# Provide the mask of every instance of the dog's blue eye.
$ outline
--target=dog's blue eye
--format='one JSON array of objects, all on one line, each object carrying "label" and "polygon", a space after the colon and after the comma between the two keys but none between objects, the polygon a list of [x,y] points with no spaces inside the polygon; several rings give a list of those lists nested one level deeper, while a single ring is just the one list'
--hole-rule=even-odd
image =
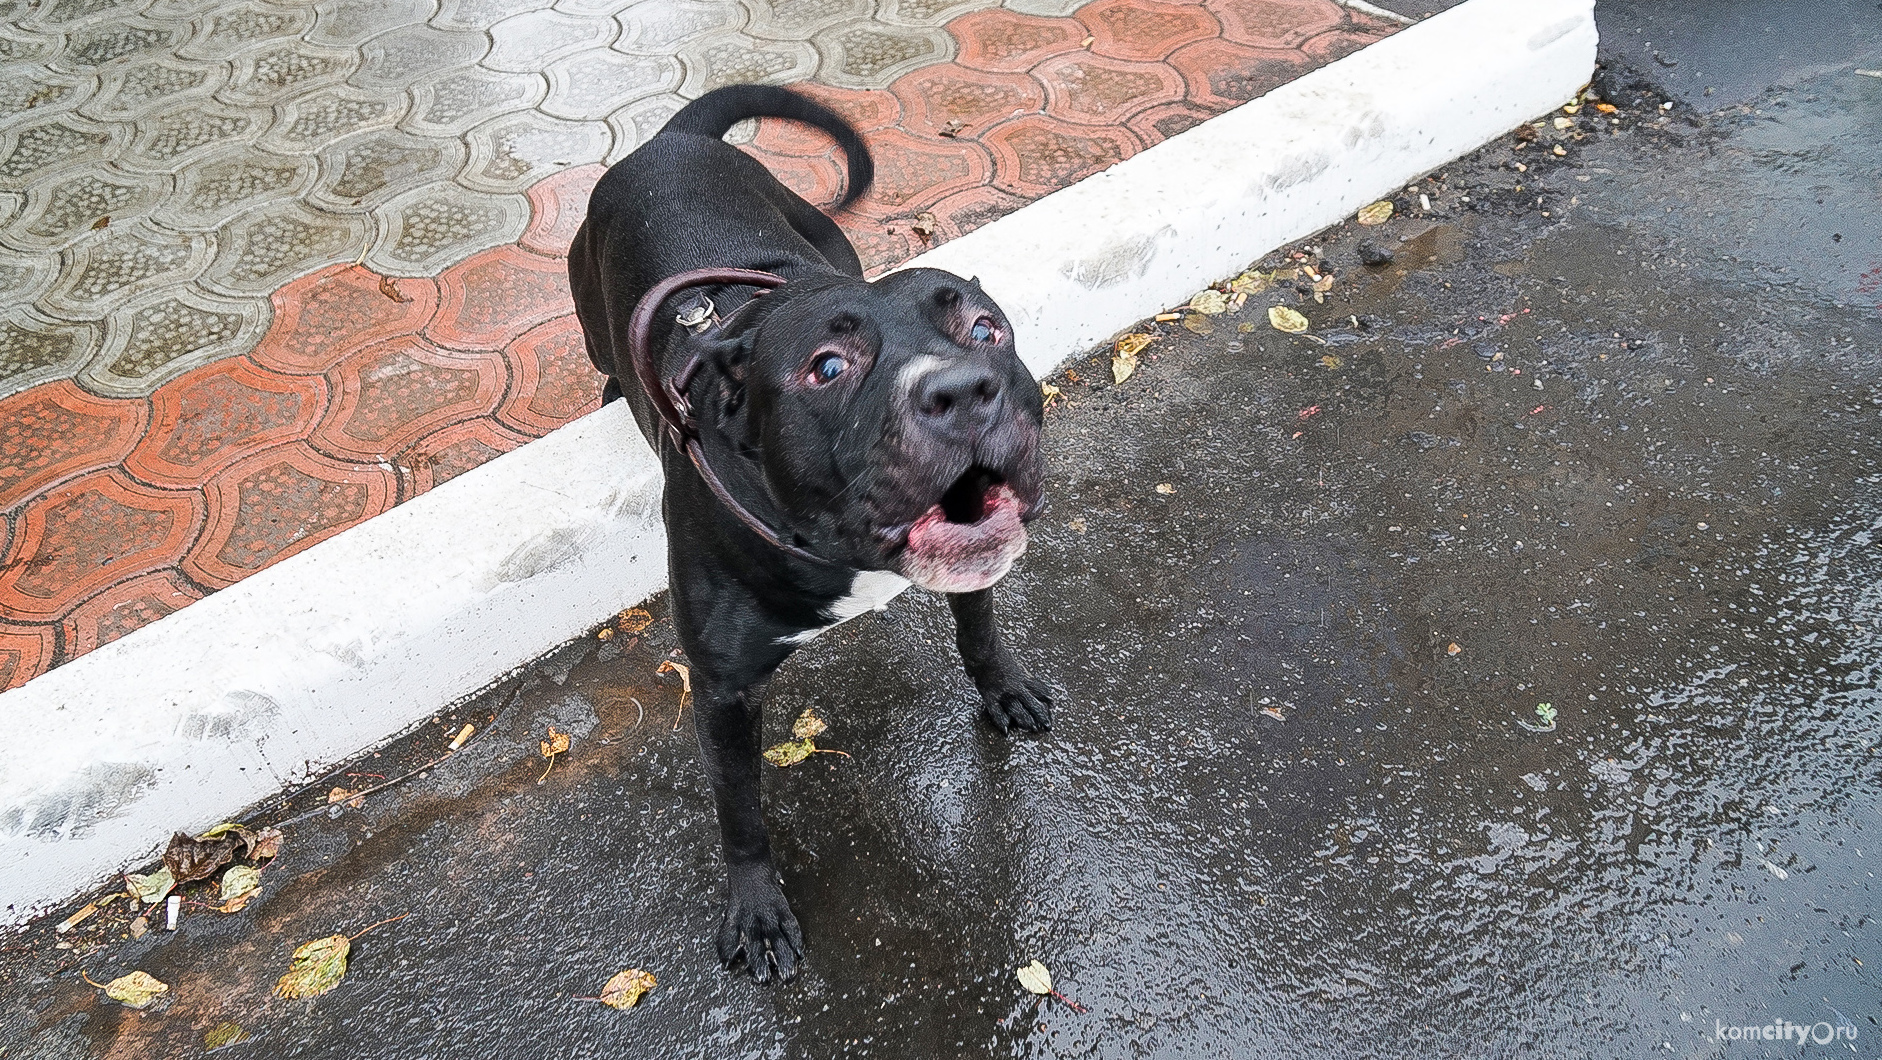
[{"label": "dog's blue eye", "polygon": [[973,325],[971,331],[972,338],[976,341],[985,342],[991,340],[993,333],[991,322],[985,318],[979,318]]},{"label": "dog's blue eye", "polygon": [[820,382],[826,383],[834,381],[842,375],[847,366],[843,358],[834,354],[826,354],[815,361],[812,367],[813,376]]}]

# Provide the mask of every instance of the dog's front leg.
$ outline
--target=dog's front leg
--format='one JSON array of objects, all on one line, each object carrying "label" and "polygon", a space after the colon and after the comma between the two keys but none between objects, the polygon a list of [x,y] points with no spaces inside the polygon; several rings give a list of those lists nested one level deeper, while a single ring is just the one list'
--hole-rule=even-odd
[{"label": "dog's front leg", "polygon": [[742,953],[750,973],[761,983],[770,981],[773,963],[781,981],[794,978],[804,945],[800,928],[785,896],[772,857],[760,799],[760,745],[762,741],[762,684],[732,689],[706,675],[701,675],[695,684],[695,724],[703,761],[714,795],[730,892],[716,941],[720,958],[729,968]]},{"label": "dog's front leg", "polygon": [[947,595],[957,626],[957,643],[966,671],[981,694],[983,712],[991,724],[1003,734],[1014,727],[1031,732],[1045,731],[1051,727],[1052,692],[1049,686],[1033,676],[1005,644],[996,620],[992,587],[974,592]]}]

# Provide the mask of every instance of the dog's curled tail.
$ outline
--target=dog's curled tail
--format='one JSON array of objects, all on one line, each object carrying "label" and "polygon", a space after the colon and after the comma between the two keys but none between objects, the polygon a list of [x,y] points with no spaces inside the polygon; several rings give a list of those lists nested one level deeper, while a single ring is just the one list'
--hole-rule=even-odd
[{"label": "dog's curled tail", "polygon": [[718,88],[690,102],[670,119],[662,130],[720,138],[736,124],[748,118],[771,117],[784,118],[815,126],[830,134],[842,148],[847,159],[849,172],[848,187],[839,208],[848,206],[867,191],[873,180],[873,160],[860,135],[843,117],[822,104],[781,87],[745,84]]}]

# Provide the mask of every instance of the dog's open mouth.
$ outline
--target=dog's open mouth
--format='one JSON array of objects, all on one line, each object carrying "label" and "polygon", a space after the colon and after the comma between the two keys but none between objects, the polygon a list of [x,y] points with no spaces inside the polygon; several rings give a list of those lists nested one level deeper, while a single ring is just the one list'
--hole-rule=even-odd
[{"label": "dog's open mouth", "polygon": [[915,583],[935,591],[958,593],[984,589],[1001,579],[1027,547],[1027,535],[1023,518],[1023,506],[1013,489],[997,473],[977,465],[964,472],[910,528],[901,563],[903,575]]}]

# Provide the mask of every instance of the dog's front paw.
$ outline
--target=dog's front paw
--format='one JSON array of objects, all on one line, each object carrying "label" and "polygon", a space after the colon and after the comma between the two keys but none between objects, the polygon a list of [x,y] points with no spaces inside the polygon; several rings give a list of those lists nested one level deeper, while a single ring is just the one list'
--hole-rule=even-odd
[{"label": "dog's front paw", "polygon": [[718,932],[717,947],[722,962],[728,969],[742,956],[747,969],[758,983],[769,983],[774,971],[779,981],[790,982],[796,975],[804,951],[801,929],[769,864],[752,871],[733,871],[729,877],[730,894]]},{"label": "dog's front paw", "polygon": [[983,713],[991,725],[1004,735],[1014,728],[1029,732],[1044,732],[1051,728],[1053,695],[1050,686],[1020,669],[1016,669],[990,675],[976,680],[982,699]]}]

